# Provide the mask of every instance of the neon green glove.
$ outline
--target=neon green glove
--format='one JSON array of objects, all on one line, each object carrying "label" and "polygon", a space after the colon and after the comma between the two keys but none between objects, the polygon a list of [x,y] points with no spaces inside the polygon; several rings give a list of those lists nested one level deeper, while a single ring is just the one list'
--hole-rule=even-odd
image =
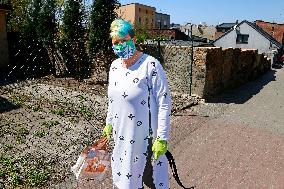
[{"label": "neon green glove", "polygon": [[166,153],[168,148],[167,141],[159,139],[156,139],[152,147],[153,155],[154,155],[154,159],[157,160],[159,157],[160,156]]},{"label": "neon green glove", "polygon": [[112,125],[111,124],[107,124],[104,128],[102,134],[102,136],[107,137],[109,140],[111,138],[112,132]]}]

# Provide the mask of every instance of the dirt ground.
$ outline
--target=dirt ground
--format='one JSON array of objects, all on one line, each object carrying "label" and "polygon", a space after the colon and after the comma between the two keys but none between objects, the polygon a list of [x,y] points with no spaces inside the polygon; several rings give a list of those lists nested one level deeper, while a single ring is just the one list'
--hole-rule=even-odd
[{"label": "dirt ground", "polygon": [[[64,81],[58,80],[55,82],[38,81],[33,81],[21,82],[3,86],[1,87],[0,132],[1,136],[0,143],[1,159],[4,163],[1,166],[2,175],[0,182],[3,185],[16,187],[15,186],[24,184],[28,186],[59,182],[71,175],[70,168],[76,159],[83,147],[90,144],[99,137],[104,123],[107,98],[99,93],[105,92],[105,86],[93,86],[93,89],[87,89],[87,84],[83,87],[75,82],[67,85]],[[44,180],[37,179],[35,174],[30,171],[47,176]],[[81,86],[79,90],[74,86]],[[32,178],[28,179],[30,173]]]}]

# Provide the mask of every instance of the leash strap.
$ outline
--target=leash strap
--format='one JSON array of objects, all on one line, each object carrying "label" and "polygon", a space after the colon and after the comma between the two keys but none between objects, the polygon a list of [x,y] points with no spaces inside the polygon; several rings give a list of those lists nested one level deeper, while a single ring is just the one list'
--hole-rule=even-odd
[{"label": "leash strap", "polygon": [[184,189],[194,189],[194,186],[189,188],[186,188],[182,183],[179,178],[175,162],[172,154],[171,154],[168,150],[165,154],[169,162],[169,164],[171,168],[173,176],[179,185],[180,186]]}]

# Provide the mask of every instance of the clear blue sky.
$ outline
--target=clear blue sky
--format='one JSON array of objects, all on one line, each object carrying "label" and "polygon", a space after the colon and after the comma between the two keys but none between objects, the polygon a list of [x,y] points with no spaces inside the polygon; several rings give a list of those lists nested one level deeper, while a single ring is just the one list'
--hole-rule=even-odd
[{"label": "clear blue sky", "polygon": [[183,24],[187,22],[191,22],[197,24],[201,22],[205,22],[211,25],[216,25],[220,22],[234,22],[237,20],[241,21],[244,20],[253,21],[258,20],[262,20],[270,22],[284,23],[284,0],[135,0],[118,0],[122,4],[135,3],[139,3],[155,7],[157,12],[162,12],[171,15],[171,23],[174,22],[174,23]]}]

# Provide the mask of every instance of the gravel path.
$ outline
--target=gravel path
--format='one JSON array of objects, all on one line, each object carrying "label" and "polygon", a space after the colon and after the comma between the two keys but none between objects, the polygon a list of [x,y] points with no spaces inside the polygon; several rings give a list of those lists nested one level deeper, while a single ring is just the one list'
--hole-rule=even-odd
[{"label": "gravel path", "polygon": [[256,127],[265,129],[276,133],[280,133],[284,134],[284,114],[283,116],[284,108],[284,69],[278,70],[272,70],[267,73],[255,81],[249,83],[243,86],[238,89],[224,94],[212,100],[211,99],[212,103],[204,104],[196,109],[198,115],[207,115],[213,117],[220,117],[231,122],[248,125],[252,127]]},{"label": "gravel path", "polygon": [[[257,80],[249,83],[240,88],[227,93],[199,106],[194,108],[194,114],[199,115],[195,117],[182,116],[174,124],[174,128],[179,128],[178,131],[172,131],[180,133],[179,139],[186,138],[175,144],[172,152],[176,159],[181,178],[186,186],[194,186],[198,189],[208,188],[212,189],[255,188],[284,189],[284,117],[283,119],[284,95],[280,93],[284,91],[284,70],[272,70],[267,73]],[[171,189],[176,188],[181,188],[171,179]],[[193,122],[195,129],[187,132],[188,128],[191,127]]]},{"label": "gravel path", "polygon": [[[183,116],[179,121],[179,129],[182,129],[187,138],[176,145],[172,152],[175,158],[180,177],[186,187],[194,186],[198,189],[235,189],[239,188],[246,189],[256,189],[260,188],[271,189],[284,189],[284,136],[267,131],[262,129],[244,126],[227,122],[220,119],[214,119],[200,120],[200,117],[189,117]],[[188,128],[190,121],[199,127],[193,132],[187,132],[186,128]],[[172,178],[170,182],[171,189],[181,189]]]}]

